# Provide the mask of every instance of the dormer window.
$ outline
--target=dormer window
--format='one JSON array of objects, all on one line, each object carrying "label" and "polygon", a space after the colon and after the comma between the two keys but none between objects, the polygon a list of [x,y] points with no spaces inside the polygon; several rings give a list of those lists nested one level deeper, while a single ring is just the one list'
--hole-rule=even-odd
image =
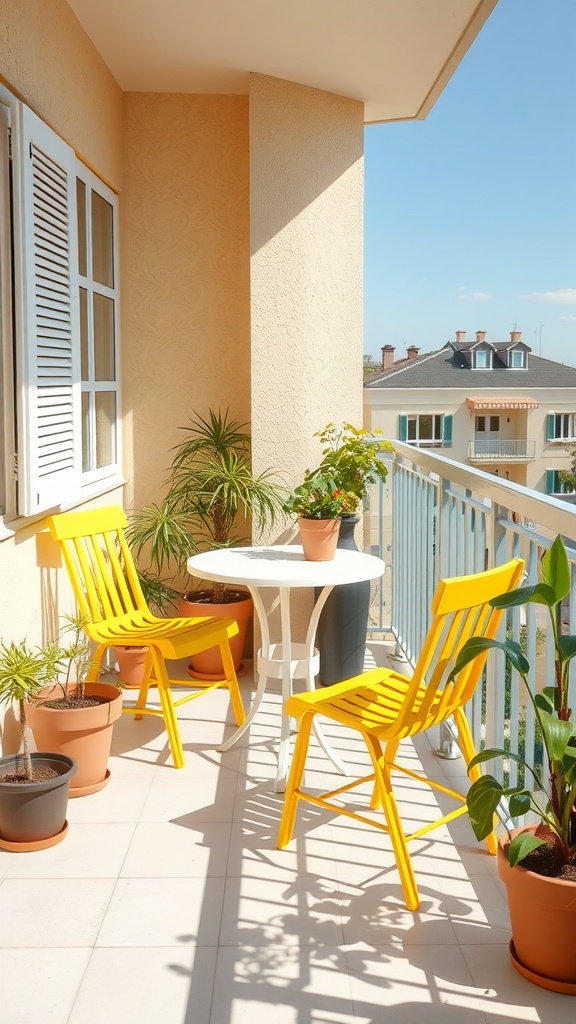
[{"label": "dormer window", "polygon": [[510,351],[509,356],[510,360],[508,365],[512,368],[526,368],[526,354],[524,350],[519,348],[517,348]]},{"label": "dormer window", "polygon": [[479,349],[474,352],[474,367],[477,369],[486,369],[491,368],[491,352],[486,349]]}]

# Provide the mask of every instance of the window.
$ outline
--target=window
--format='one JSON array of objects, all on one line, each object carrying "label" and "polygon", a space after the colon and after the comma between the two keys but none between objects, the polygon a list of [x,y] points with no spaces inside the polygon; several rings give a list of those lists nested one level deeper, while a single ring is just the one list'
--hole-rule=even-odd
[{"label": "window", "polygon": [[491,353],[485,349],[481,349],[474,352],[474,368],[491,368]]},{"label": "window", "polygon": [[500,416],[490,416],[490,431],[494,433],[499,431],[500,427]]},{"label": "window", "polygon": [[522,349],[513,349],[510,353],[510,359],[509,366],[513,368],[525,368],[525,351]]},{"label": "window", "polygon": [[553,413],[549,413],[547,417],[547,441],[572,441],[576,439],[576,413],[563,413],[559,414]]},{"label": "window", "polygon": [[480,433],[485,432],[486,428],[485,422],[486,420],[485,416],[476,416],[475,421],[475,427],[476,433]]},{"label": "window", "polygon": [[399,440],[418,446],[443,447],[450,447],[452,443],[452,416],[444,414],[418,414],[414,415],[400,415],[399,420]]},{"label": "window", "polygon": [[[0,299],[5,420],[0,446],[5,497],[1,510],[10,516],[39,514],[52,508],[71,505],[120,482],[118,346],[117,199],[113,193],[77,160],[73,150],[32,112],[0,87],[0,114],[5,101],[9,124],[0,118]],[[7,190],[4,152],[10,130],[11,152]],[[4,271],[6,262],[6,226],[9,222],[9,279]],[[8,354],[13,352],[14,371],[7,374]],[[12,296],[13,315],[5,316]],[[11,465],[17,469],[11,479]]]},{"label": "window", "polygon": [[574,493],[574,488],[568,484],[564,483],[561,478],[560,473],[561,471],[549,469],[546,469],[546,493],[552,495],[557,495],[570,494]]}]

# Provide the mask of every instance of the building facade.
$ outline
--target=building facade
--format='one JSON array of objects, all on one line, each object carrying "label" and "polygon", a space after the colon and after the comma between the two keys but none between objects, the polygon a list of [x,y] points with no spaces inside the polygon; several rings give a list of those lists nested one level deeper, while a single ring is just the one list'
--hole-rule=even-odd
[{"label": "building facade", "polygon": [[484,331],[477,331],[474,341],[466,341],[465,331],[457,331],[455,340],[439,350],[423,354],[414,346],[408,348],[406,358],[395,360],[393,346],[385,346],[382,351],[382,368],[366,377],[364,383],[364,424],[367,429],[381,429],[390,440],[397,439],[419,447],[442,448],[445,456],[544,493],[562,496],[567,491],[558,473],[571,467],[570,445],[576,443],[576,368],[535,355],[523,341],[521,331],[512,331],[509,342],[491,342]]}]

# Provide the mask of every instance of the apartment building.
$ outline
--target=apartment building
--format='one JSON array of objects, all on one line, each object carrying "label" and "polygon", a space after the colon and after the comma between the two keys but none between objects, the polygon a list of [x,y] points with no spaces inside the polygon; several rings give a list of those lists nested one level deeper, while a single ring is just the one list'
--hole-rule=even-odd
[{"label": "apartment building", "polygon": [[409,347],[404,358],[395,360],[395,348],[387,344],[382,350],[382,367],[364,379],[364,424],[367,429],[381,429],[387,437],[422,447],[443,448],[446,456],[542,492],[559,496],[567,492],[558,474],[571,466],[569,445],[576,441],[576,368],[535,355],[522,340],[522,331],[513,330],[508,342],[490,342],[485,331],[477,331],[473,341],[466,341],[466,332],[459,330],[454,340],[439,350],[423,354],[414,346]]}]

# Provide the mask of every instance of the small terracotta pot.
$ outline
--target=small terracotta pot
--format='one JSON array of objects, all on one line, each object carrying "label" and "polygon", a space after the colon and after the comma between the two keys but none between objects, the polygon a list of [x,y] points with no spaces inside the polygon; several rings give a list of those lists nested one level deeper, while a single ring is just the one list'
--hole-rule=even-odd
[{"label": "small terracotta pot", "polygon": [[140,688],[144,678],[144,671],[148,654],[148,647],[132,646],[120,646],[113,648],[116,660],[118,665],[120,681],[126,689]]},{"label": "small terracotta pot", "polygon": [[[120,716],[122,709],[122,694],[115,686],[102,683],[85,683],[85,695],[107,698],[105,702],[88,708],[70,709],[49,708],[40,704],[28,704],[26,711],[28,723],[32,731],[36,747],[41,750],[49,750],[68,755],[77,762],[77,772],[70,787],[70,797],[88,795],[101,789],[108,783],[110,776],[107,766],[111,747],[113,724]],[[57,699],[60,694],[59,689],[53,688],[40,694],[40,700]]]},{"label": "small terracotta pot", "polygon": [[[500,838],[498,845],[498,874],[506,886],[512,930],[511,956],[513,964],[521,974],[542,987],[567,994],[576,994],[576,882],[543,876],[517,865],[511,868],[507,861],[505,851],[508,845],[508,835]],[[522,831],[544,834],[542,827],[534,825],[512,831],[512,837]]]},{"label": "small terracotta pot", "polygon": [[[204,600],[193,600],[200,597],[203,592],[192,592],[191,599],[187,596],[178,600],[178,608],[181,616],[198,618],[202,617],[233,618],[238,623],[238,633],[228,639],[237,677],[245,673],[242,659],[247,632],[253,612],[253,600],[247,592],[242,599],[232,602],[217,604]],[[225,675],[218,645],[192,656],[188,672],[194,678],[215,681],[224,679]]]},{"label": "small terracotta pot", "polygon": [[319,519],[300,517],[298,520],[305,559],[315,561],[328,561],[334,558],[336,550],[341,522],[340,518],[332,519]]}]

